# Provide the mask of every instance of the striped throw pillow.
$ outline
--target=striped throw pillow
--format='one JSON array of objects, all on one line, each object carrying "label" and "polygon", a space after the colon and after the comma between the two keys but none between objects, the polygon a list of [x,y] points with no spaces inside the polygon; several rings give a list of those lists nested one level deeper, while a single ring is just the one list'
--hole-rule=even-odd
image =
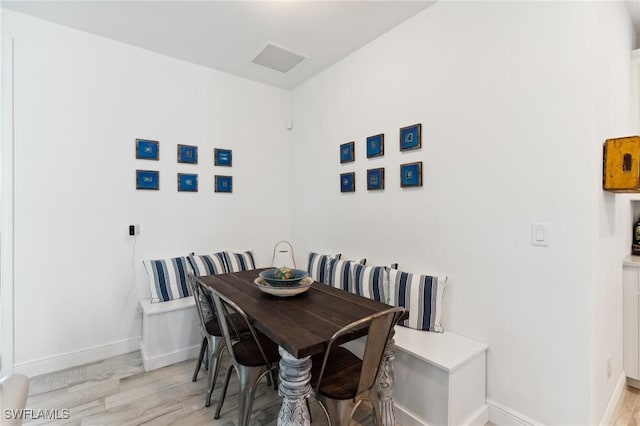
[{"label": "striped throw pillow", "polygon": [[376,300],[385,303],[387,302],[385,290],[388,286],[387,282],[388,278],[388,271],[386,267],[382,266],[367,266],[359,264],[354,264],[352,270],[351,292],[361,296]]},{"label": "striped throw pillow", "polygon": [[255,263],[252,251],[247,251],[240,253],[234,253],[224,252],[225,261],[226,267],[227,272],[231,273],[244,271],[256,269]]},{"label": "striped throw pillow", "polygon": [[322,255],[312,252],[310,252],[308,256],[307,272],[311,278],[318,282],[327,284],[327,268],[329,260],[334,259],[340,259],[341,253],[333,256],[329,255]]},{"label": "striped throw pillow", "polygon": [[[352,287],[351,280],[352,282],[352,274],[353,266],[356,262],[347,260],[329,259],[327,266],[325,278],[326,284],[345,291],[349,291]],[[366,265],[366,259],[361,259],[357,264]]]},{"label": "striped throw pillow", "polygon": [[447,279],[446,275],[441,277],[424,275],[411,274],[392,269],[389,273],[389,277],[391,290],[390,295],[390,305],[404,307],[409,310],[409,318],[398,324],[414,329],[437,332],[444,332],[441,322],[443,293]]},{"label": "striped throw pillow", "polygon": [[145,260],[143,263],[149,278],[149,282],[151,293],[151,303],[168,301],[185,297],[190,296],[191,292],[187,284],[188,263],[185,257],[156,260]]},{"label": "striped throw pillow", "polygon": [[195,276],[217,275],[226,273],[224,251],[210,255],[196,255],[192,254],[187,257],[191,270]]},{"label": "striped throw pillow", "polygon": [[347,291],[350,291],[352,270],[356,262],[348,260],[330,259],[327,264],[327,268],[325,278],[326,279],[325,283],[336,288]]}]

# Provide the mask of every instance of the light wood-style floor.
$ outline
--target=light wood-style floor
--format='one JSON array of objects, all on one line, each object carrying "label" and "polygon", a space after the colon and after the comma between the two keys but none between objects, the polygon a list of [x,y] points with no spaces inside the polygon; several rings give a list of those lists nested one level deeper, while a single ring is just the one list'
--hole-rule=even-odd
[{"label": "light wood-style floor", "polygon": [[626,386],[616,408],[612,419],[611,424],[615,426],[632,426],[640,425],[640,390],[634,388],[629,386]]},{"label": "light wood-style floor", "polygon": [[[43,419],[25,420],[25,425],[116,425],[120,426],[149,425],[197,425],[234,426],[237,422],[237,380],[233,375],[219,420],[213,419],[216,404],[220,395],[226,365],[222,365],[211,407],[204,407],[207,382],[206,373],[203,366],[195,383],[191,381],[196,360],[187,361],[145,373],[139,351],[90,364],[31,378],[27,407],[37,414],[37,410],[59,410],[60,417],[64,409],[70,410],[68,419],[48,420]],[[281,401],[277,393],[263,382],[258,385],[251,418],[251,425],[275,425]],[[640,390],[627,386],[624,391],[614,413],[611,424],[617,426],[640,426]],[[324,426],[327,422],[317,403],[311,398],[312,424]],[[359,425],[372,426],[372,420],[366,411],[358,414]],[[486,426],[494,426],[490,421]]]},{"label": "light wood-style floor", "polygon": [[[195,383],[191,381],[196,361],[192,360],[144,373],[139,351],[99,362],[31,378],[27,408],[33,410],[69,410],[68,419],[49,420],[39,419],[25,421],[24,425],[128,425],[199,425],[232,426],[237,424],[237,380],[233,374],[219,420],[213,420],[216,405],[222,389],[226,365],[222,365],[210,407],[204,407],[207,383],[206,371],[202,368]],[[281,403],[279,393],[262,381],[257,388],[251,419],[251,425],[275,425]],[[311,412],[314,425],[326,425],[327,421],[316,401],[311,400]],[[368,413],[357,416],[361,425],[370,425],[372,420]]]}]

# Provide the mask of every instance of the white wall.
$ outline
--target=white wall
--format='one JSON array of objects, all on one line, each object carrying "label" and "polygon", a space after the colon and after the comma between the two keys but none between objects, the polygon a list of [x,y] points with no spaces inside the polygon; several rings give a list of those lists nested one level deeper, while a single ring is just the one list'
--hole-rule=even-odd
[{"label": "white wall", "polygon": [[[288,171],[271,165],[289,163],[290,134],[284,125],[290,118],[290,94],[285,91],[235,77],[9,11],[3,11],[3,39],[15,37],[15,362],[18,370],[67,354],[87,349],[96,349],[113,344],[122,348],[137,344],[142,329],[135,310],[139,299],[149,294],[141,259],[228,250],[255,249],[258,264],[264,266],[271,261],[271,249],[277,240],[289,238]],[[135,138],[160,140],[160,162],[135,160]],[[160,191],[135,191],[135,169],[160,169]],[[199,193],[177,193],[176,172],[195,172],[199,174]],[[199,146],[199,165],[177,164],[176,144],[190,144]],[[213,190],[213,174],[233,174],[234,194],[216,194]],[[213,167],[213,147],[233,149],[233,168]],[[136,242],[127,234],[129,223],[142,227]],[[269,205],[269,214],[264,214],[264,205]]]},{"label": "white wall", "polygon": [[[13,51],[12,40],[0,39],[0,68],[4,77],[0,83],[0,97],[2,116],[2,140],[5,142],[0,145],[0,216],[1,220],[0,231],[0,285],[0,355],[1,359],[0,378],[13,372],[13,288],[11,284],[13,280],[12,247],[13,236],[12,221],[13,201],[9,196],[13,192],[6,189],[12,186],[11,166],[13,137],[12,132],[12,104],[11,69],[5,65],[11,62]],[[0,32],[2,27],[2,19],[0,19]],[[3,12],[0,7],[0,18]]]},{"label": "white wall", "polygon": [[[593,283],[614,271],[619,275],[622,248],[617,248],[594,270],[597,212],[595,194],[600,194],[601,165],[596,165],[603,139],[625,129],[626,120],[598,125],[599,118],[594,107],[610,74],[619,77],[628,71],[619,53],[630,48],[626,40],[608,55],[617,60],[603,69],[589,42],[600,11],[609,13],[601,31],[605,32],[620,19],[615,6],[595,6],[585,3],[437,3],[293,91],[293,160],[297,159],[291,195],[305,197],[306,203],[292,204],[292,234],[298,250],[340,251],[350,258],[367,257],[372,263],[385,264],[398,260],[401,269],[416,273],[448,274],[450,278],[445,297],[445,328],[489,343],[487,399],[545,424],[589,424],[610,394],[611,384],[592,393],[596,382],[591,354],[595,344],[605,343],[619,373],[621,361],[619,330],[606,337],[592,332],[592,321],[616,312],[605,324],[620,327],[619,276],[613,277],[618,293],[598,305],[603,286]],[[423,148],[416,152],[398,152],[398,128],[419,122],[423,125]],[[423,160],[423,188],[399,189],[399,164]],[[386,167],[386,189],[382,192],[366,192],[366,168]],[[549,222],[550,247],[530,246],[531,222]],[[385,156],[366,160],[365,137],[385,132]],[[339,164],[339,144],[356,140],[356,163]],[[339,173],[356,171],[356,193],[339,193]],[[628,31],[628,25],[609,35],[608,41],[618,42]],[[605,238],[615,244],[619,235],[607,229]],[[627,80],[616,84],[616,90],[623,90]]]},{"label": "white wall", "polygon": [[[591,387],[591,424],[597,423],[603,416],[615,387],[623,372],[622,337],[622,275],[621,260],[630,253],[631,219],[632,207],[628,196],[618,195],[600,190],[601,176],[598,172],[602,166],[602,142],[609,138],[638,134],[637,119],[630,114],[638,110],[631,105],[630,99],[639,100],[632,92],[631,75],[631,52],[634,48],[635,36],[627,11],[623,3],[612,4],[592,3],[592,9],[594,25],[589,42],[593,63],[592,80],[593,108],[592,119],[588,121],[596,138],[591,138],[590,149],[593,154],[592,167],[594,172],[584,186],[591,189],[593,195],[594,225],[592,262],[593,268],[592,312]],[[611,376],[607,372],[607,358],[611,359]]]}]

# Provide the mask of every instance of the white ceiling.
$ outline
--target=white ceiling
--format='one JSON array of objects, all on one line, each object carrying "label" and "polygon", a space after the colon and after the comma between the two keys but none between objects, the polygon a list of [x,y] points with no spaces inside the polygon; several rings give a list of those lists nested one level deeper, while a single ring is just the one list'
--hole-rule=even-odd
[{"label": "white ceiling", "polygon": [[[285,89],[291,89],[325,69],[430,5],[431,1],[37,1],[1,1],[3,7],[173,57]],[[287,73],[272,70],[251,62],[268,42],[285,48],[308,58]]]}]

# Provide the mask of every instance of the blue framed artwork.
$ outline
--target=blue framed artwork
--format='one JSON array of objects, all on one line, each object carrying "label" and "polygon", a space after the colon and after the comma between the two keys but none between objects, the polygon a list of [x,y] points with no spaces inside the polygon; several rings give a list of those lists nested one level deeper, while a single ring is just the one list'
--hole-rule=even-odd
[{"label": "blue framed artwork", "polygon": [[367,190],[380,190],[384,189],[384,168],[378,168],[374,169],[367,169]]},{"label": "blue framed artwork", "polygon": [[159,160],[159,142],[157,141],[142,139],[136,139],[136,159]]},{"label": "blue framed artwork", "polygon": [[417,124],[401,128],[400,129],[400,151],[412,150],[421,148],[421,124],[419,123]]},{"label": "blue framed artwork", "polygon": [[232,167],[232,150],[226,149],[222,149],[214,148],[214,166],[225,166]]},{"label": "blue framed artwork", "polygon": [[384,134],[379,134],[372,136],[366,138],[366,144],[367,158],[375,157],[384,155]]},{"label": "blue framed artwork", "polygon": [[136,189],[141,190],[159,190],[159,171],[141,170],[136,170]]},{"label": "blue framed artwork", "polygon": [[215,180],[214,184],[215,188],[215,192],[232,193],[233,185],[233,176],[227,176],[215,175]]},{"label": "blue framed artwork", "polygon": [[340,163],[343,163],[352,162],[355,160],[354,153],[354,149],[355,143],[354,141],[343,144],[340,145]]},{"label": "blue framed artwork", "polygon": [[198,174],[190,174],[178,173],[177,176],[178,191],[183,192],[198,192]]},{"label": "blue framed artwork", "polygon": [[184,163],[197,164],[198,158],[197,146],[181,145],[179,144],[177,147],[177,161],[180,163]]},{"label": "blue framed artwork", "polygon": [[422,186],[422,162],[416,162],[412,163],[408,163],[400,165],[400,173],[401,187],[418,187]]},{"label": "blue framed artwork", "polygon": [[351,172],[349,173],[344,173],[340,175],[340,188],[341,192],[355,192],[355,172]]}]

